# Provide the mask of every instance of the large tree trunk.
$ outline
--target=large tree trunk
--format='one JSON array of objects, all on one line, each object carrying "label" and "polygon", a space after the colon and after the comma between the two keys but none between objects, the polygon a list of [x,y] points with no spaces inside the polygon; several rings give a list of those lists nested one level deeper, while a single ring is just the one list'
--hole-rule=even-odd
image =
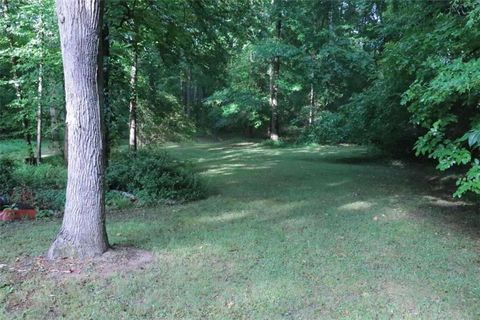
[{"label": "large tree trunk", "polygon": [[64,134],[63,149],[63,153],[64,163],[67,168],[68,166],[68,157],[69,149],[68,124],[66,116],[66,107],[64,112],[65,116],[64,123]]},{"label": "large tree trunk", "polygon": [[98,79],[100,75],[98,65],[101,19],[101,0],[87,0],[83,1],[57,0],[57,5],[64,71],[68,133],[68,176],[65,212],[62,225],[59,233],[48,253],[48,258],[67,257],[87,257],[99,255],[105,252],[109,248],[105,225],[104,188],[104,168],[103,163],[104,149],[102,132],[101,95]]}]

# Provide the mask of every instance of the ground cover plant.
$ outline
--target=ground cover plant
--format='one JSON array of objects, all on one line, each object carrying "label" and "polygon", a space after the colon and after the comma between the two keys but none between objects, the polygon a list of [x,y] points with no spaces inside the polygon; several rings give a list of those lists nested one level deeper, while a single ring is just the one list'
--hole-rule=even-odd
[{"label": "ground cover plant", "polygon": [[[160,148],[149,148],[141,151],[135,155],[121,150],[115,151],[108,167],[106,176],[107,192],[107,207],[111,209],[121,209],[150,206],[162,203],[181,203],[200,199],[206,196],[207,192],[206,188],[199,180],[192,166],[186,163],[173,158]],[[49,211],[53,214],[61,215],[65,206],[65,189],[67,181],[67,170],[60,156],[53,154],[38,166],[32,166],[22,162],[24,149],[22,143],[7,141],[3,149],[9,151],[0,155],[0,180],[1,184],[0,193],[8,199],[9,204],[21,203],[45,211]]]}]

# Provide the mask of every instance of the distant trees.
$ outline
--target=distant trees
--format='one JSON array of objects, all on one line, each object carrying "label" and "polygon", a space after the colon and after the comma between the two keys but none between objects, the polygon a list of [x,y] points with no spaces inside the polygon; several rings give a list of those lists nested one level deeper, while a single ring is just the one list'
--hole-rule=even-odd
[{"label": "distant trees", "polygon": [[[4,71],[0,77],[0,94],[5,100],[0,103],[0,110],[2,119],[0,133],[9,136],[23,136],[27,146],[25,155],[31,163],[40,162],[42,151],[42,137],[50,134],[57,139],[58,127],[58,117],[63,111],[63,83],[61,70],[58,34],[54,15],[53,0],[38,0],[26,2],[15,0],[2,0],[0,7],[0,27],[5,37],[0,37],[0,66]],[[45,119],[47,110],[56,117],[50,123],[50,128],[45,130]],[[35,135],[37,143],[35,148],[33,144]]]},{"label": "distant trees", "polygon": [[[139,0],[110,0],[105,2],[105,15],[102,28],[103,89],[106,137],[105,153],[119,141],[128,139],[131,150],[154,141],[187,139],[197,132],[208,134],[231,132],[308,143],[333,143],[346,142],[375,144],[389,153],[404,154],[414,151],[437,159],[441,170],[459,166],[469,172],[459,183],[459,195],[469,191],[478,192],[480,178],[478,172],[478,84],[479,34],[478,27],[480,7],[477,0],[455,1],[445,0],[432,2],[384,0],[312,0],[296,1],[274,0],[225,1]],[[39,1],[1,0],[0,27],[6,36],[0,38],[0,134],[23,138],[26,142],[25,158],[41,160],[43,139],[49,137],[60,150],[63,139],[68,146],[68,128],[64,126],[64,86],[59,55],[59,41],[52,0]]]},{"label": "distant trees", "polygon": [[[247,12],[248,3],[230,3],[218,6],[216,1],[193,2],[162,0],[152,2],[140,0],[133,1],[111,0],[105,2],[105,14],[102,36],[102,52],[104,75],[105,119],[108,147],[122,139],[131,137],[132,145],[147,143],[154,140],[185,139],[191,136],[195,130],[195,123],[207,117],[200,102],[222,82],[223,73],[229,57],[229,50],[238,40],[232,30],[238,21],[231,21],[230,17],[237,13]],[[53,140],[50,145],[66,152],[68,134],[65,130],[64,87],[60,55],[58,30],[55,20],[53,0],[32,1],[10,0],[0,0],[0,29],[6,36],[0,38],[0,135],[10,137],[23,137],[26,141],[26,155],[33,164],[35,156],[41,160],[43,139]],[[35,146],[35,134],[38,142]]]},{"label": "distant trees", "polygon": [[[457,197],[469,191],[480,193],[480,180],[479,153],[480,141],[478,65],[480,33],[474,26],[479,23],[480,7],[477,1],[443,1],[429,2],[384,0],[330,1],[311,0],[298,2],[276,1],[255,2],[258,25],[253,24],[259,32],[252,34],[235,54],[227,74],[227,85],[209,98],[206,102],[215,109],[219,109],[217,123],[225,128],[252,127],[278,135],[272,122],[281,122],[284,136],[302,142],[331,143],[345,142],[372,143],[391,153],[402,155],[415,152],[438,160],[438,168],[443,171],[458,165],[466,174],[458,180]],[[280,20],[272,19],[270,9],[274,8],[286,13],[281,21],[282,39],[273,37],[278,29]],[[282,73],[277,73],[277,61],[281,61]],[[270,69],[264,66],[271,60]]]}]

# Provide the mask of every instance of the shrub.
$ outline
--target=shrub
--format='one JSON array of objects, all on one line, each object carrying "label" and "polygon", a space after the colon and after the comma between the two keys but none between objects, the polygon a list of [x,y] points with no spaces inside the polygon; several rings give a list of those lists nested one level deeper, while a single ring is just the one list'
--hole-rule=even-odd
[{"label": "shrub", "polygon": [[[204,190],[193,170],[188,164],[180,162],[170,157],[164,152],[154,149],[139,150],[136,155],[128,152],[120,152],[113,157],[107,170],[106,184],[109,190],[118,190],[134,194],[139,201],[135,201],[117,192],[106,192],[106,205],[111,208],[122,209],[138,205],[154,205],[160,203],[184,202],[199,199],[205,196]],[[11,202],[24,203],[38,208],[59,211],[63,211],[65,203],[65,192],[67,177],[67,169],[61,165],[47,163],[35,166],[18,163],[12,160],[0,159],[0,194],[8,195]]]},{"label": "shrub", "polygon": [[278,148],[285,148],[289,146],[285,141],[281,139],[276,140],[267,139],[269,140],[265,140],[260,144],[265,147]]},{"label": "shrub", "polygon": [[19,166],[15,172],[15,177],[19,185],[28,187],[36,190],[43,189],[64,189],[66,185],[67,175],[67,170],[64,166],[60,166],[48,164],[42,164],[38,166],[26,165]]},{"label": "shrub", "polygon": [[305,130],[299,138],[299,142],[304,143],[334,144],[345,142],[348,140],[348,133],[345,126],[344,116],[339,113],[335,113],[327,111],[323,111],[313,125]]},{"label": "shrub", "polygon": [[162,151],[150,148],[139,151],[135,154],[122,152],[116,155],[112,160],[107,172],[107,184],[109,189],[123,191],[135,194],[143,204],[151,205],[156,203],[176,201],[174,202],[182,202],[196,200],[204,197],[205,193],[204,189],[193,170],[188,164],[175,160]]},{"label": "shrub", "polygon": [[33,166],[23,164],[25,165],[18,166],[14,173],[16,181],[15,190],[13,200],[22,202],[26,199],[21,199],[22,195],[17,191],[21,189],[21,193],[28,193],[32,194],[32,199],[26,202],[41,209],[63,210],[65,202],[65,192],[67,176],[67,171],[65,167],[51,164],[42,164],[38,166]]},{"label": "shrub", "polygon": [[107,192],[106,195],[106,205],[108,208],[117,209],[125,209],[130,208],[134,206],[134,202],[129,198],[125,196],[118,192]]},{"label": "shrub", "polygon": [[16,183],[14,176],[15,176],[14,173],[16,166],[14,161],[10,159],[5,158],[1,158],[3,159],[0,159],[0,196],[8,194],[11,190],[15,187]]}]

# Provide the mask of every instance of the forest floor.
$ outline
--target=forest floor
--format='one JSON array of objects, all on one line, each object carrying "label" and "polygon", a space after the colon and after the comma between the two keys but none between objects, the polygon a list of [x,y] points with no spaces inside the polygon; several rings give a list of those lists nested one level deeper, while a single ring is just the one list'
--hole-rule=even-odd
[{"label": "forest floor", "polygon": [[33,269],[17,270],[15,266],[29,257],[35,260],[47,250],[60,223],[58,219],[18,222],[0,225],[0,318],[137,319],[474,319],[480,318],[480,217],[477,206],[461,201],[455,201],[439,186],[451,182],[448,177],[439,177],[430,167],[379,158],[367,148],[352,146],[297,148],[269,148],[253,142],[226,141],[221,143],[203,142],[181,145],[168,144],[167,148],[174,156],[195,163],[210,191],[209,198],[189,204],[109,213],[107,222],[110,241],[117,246],[135,247],[153,255],[154,259],[142,266],[104,273],[86,268],[82,277],[74,277],[75,269],[67,270],[62,277],[49,276]]}]

